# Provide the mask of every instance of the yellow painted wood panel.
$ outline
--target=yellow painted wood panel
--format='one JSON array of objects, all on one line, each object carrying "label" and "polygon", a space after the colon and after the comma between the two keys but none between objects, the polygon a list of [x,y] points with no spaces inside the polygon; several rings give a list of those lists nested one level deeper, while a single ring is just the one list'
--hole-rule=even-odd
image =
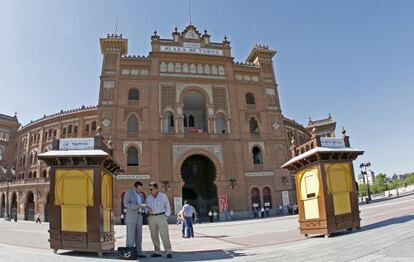
[{"label": "yellow painted wood panel", "polygon": [[65,205],[61,207],[61,221],[62,231],[75,232],[87,232],[87,221],[86,208],[82,206],[65,206]]}]

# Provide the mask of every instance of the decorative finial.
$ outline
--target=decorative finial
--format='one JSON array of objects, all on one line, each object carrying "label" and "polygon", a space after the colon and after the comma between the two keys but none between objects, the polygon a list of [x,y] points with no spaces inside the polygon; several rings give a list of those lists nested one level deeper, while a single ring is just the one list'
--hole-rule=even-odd
[{"label": "decorative finial", "polygon": [[309,117],[309,122],[312,122],[312,120],[310,116]]},{"label": "decorative finial", "polygon": [[346,131],[344,127],[342,127],[341,132],[344,137],[346,136]]},{"label": "decorative finial", "polygon": [[329,113],[328,116],[329,119],[333,118],[331,117],[331,113]]},{"label": "decorative finial", "polygon": [[157,31],[155,29],[154,34],[154,36],[157,36]]},{"label": "decorative finial", "polygon": [[98,126],[97,129],[97,133],[96,134],[97,136],[101,136],[101,131],[102,133],[103,127],[102,126]]},{"label": "decorative finial", "polygon": [[112,149],[112,144],[113,142],[111,137],[109,137],[108,144],[109,149]]},{"label": "decorative finial", "polygon": [[176,28],[175,26],[175,32],[179,31],[178,30],[177,26]]},{"label": "decorative finial", "polygon": [[207,34],[207,30],[204,30],[204,34]]},{"label": "decorative finial", "polygon": [[227,36],[225,34],[224,39],[226,42],[227,40]]}]

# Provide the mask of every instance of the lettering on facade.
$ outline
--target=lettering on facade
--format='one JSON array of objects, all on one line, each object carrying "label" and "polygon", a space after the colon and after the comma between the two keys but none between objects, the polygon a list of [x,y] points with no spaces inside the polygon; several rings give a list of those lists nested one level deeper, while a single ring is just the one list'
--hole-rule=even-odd
[{"label": "lettering on facade", "polygon": [[126,174],[124,175],[120,175],[116,176],[116,179],[127,180],[140,180],[138,179],[146,180],[150,179],[150,176],[148,175],[140,175],[138,174],[134,175],[132,174],[128,175],[130,174]]},{"label": "lettering on facade", "polygon": [[273,176],[273,172],[269,171],[267,172],[246,172],[245,175],[247,177],[258,177],[269,176]]},{"label": "lettering on facade", "polygon": [[64,139],[60,139],[59,142],[59,150],[89,150],[94,149],[94,138],[79,138],[81,139],[73,138],[68,138]]},{"label": "lettering on facade", "polygon": [[206,55],[223,56],[223,50],[208,48],[190,47],[164,46],[160,46],[160,51],[162,52],[175,53],[184,53],[193,54]]},{"label": "lettering on facade", "polygon": [[336,148],[346,148],[345,143],[343,139],[334,138],[322,137],[320,138],[321,142],[321,146],[324,147],[335,149]]}]

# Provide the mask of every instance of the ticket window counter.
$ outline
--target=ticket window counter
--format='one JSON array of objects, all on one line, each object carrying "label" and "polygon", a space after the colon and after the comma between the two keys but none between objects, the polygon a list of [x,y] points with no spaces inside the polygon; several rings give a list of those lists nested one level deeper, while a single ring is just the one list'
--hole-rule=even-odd
[{"label": "ticket window counter", "polygon": [[122,171],[119,166],[111,157],[111,150],[104,145],[102,139],[96,137],[89,140],[89,145],[87,149],[69,149],[62,147],[62,143],[87,144],[84,139],[61,139],[61,141],[55,141],[53,150],[39,155],[38,157],[50,166],[50,202],[49,206],[50,222],[50,246],[56,253],[59,249],[97,252],[100,257],[105,252],[112,251],[115,247],[115,240],[112,217],[113,176]]},{"label": "ticket window counter", "polygon": [[292,146],[292,158],[281,167],[287,169],[295,176],[299,215],[299,226],[300,232],[306,236],[311,235],[324,235],[327,237],[332,233],[343,230],[356,229],[360,228],[360,221],[358,203],[357,189],[355,185],[354,173],[352,163],[363,151],[349,147],[349,138],[345,134],[343,139],[331,138],[322,138],[315,136],[308,142],[299,147]]}]

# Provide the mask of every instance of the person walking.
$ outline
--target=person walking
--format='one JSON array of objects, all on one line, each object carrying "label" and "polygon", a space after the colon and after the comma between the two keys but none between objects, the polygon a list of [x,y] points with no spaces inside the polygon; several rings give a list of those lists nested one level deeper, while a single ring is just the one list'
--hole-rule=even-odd
[{"label": "person walking", "polygon": [[37,223],[41,224],[40,215],[39,213],[36,213],[35,219],[36,221],[36,225]]},{"label": "person walking", "polygon": [[260,210],[261,218],[264,218],[265,214],[265,210],[263,206]]},{"label": "person walking", "polygon": [[134,183],[134,188],[127,191],[124,197],[123,202],[126,209],[125,221],[127,230],[127,235],[126,246],[130,248],[136,247],[137,257],[139,258],[143,258],[146,256],[142,254],[142,218],[143,210],[145,206],[143,194],[141,193],[142,189],[142,183],[138,181]]},{"label": "person walking", "polygon": [[211,210],[208,212],[209,220],[210,218],[210,223],[214,222],[213,221],[213,212]]},{"label": "person walking", "polygon": [[157,182],[150,183],[150,188],[151,194],[147,197],[148,215],[148,221],[151,238],[154,245],[155,251],[150,257],[161,257],[160,238],[159,240],[160,235],[163,243],[164,249],[167,254],[166,257],[171,258],[173,257],[171,252],[172,250],[169,235],[169,231],[168,227],[167,218],[171,213],[170,204],[167,195],[159,191]]},{"label": "person walking", "polygon": [[181,224],[182,228],[182,237],[185,238],[185,220],[183,214],[183,210],[181,209],[177,214],[177,224]]},{"label": "person walking", "polygon": [[193,206],[191,206],[187,200],[186,200],[182,209],[182,211],[185,223],[185,238],[187,238],[194,237],[193,224],[193,215],[197,214]]}]

